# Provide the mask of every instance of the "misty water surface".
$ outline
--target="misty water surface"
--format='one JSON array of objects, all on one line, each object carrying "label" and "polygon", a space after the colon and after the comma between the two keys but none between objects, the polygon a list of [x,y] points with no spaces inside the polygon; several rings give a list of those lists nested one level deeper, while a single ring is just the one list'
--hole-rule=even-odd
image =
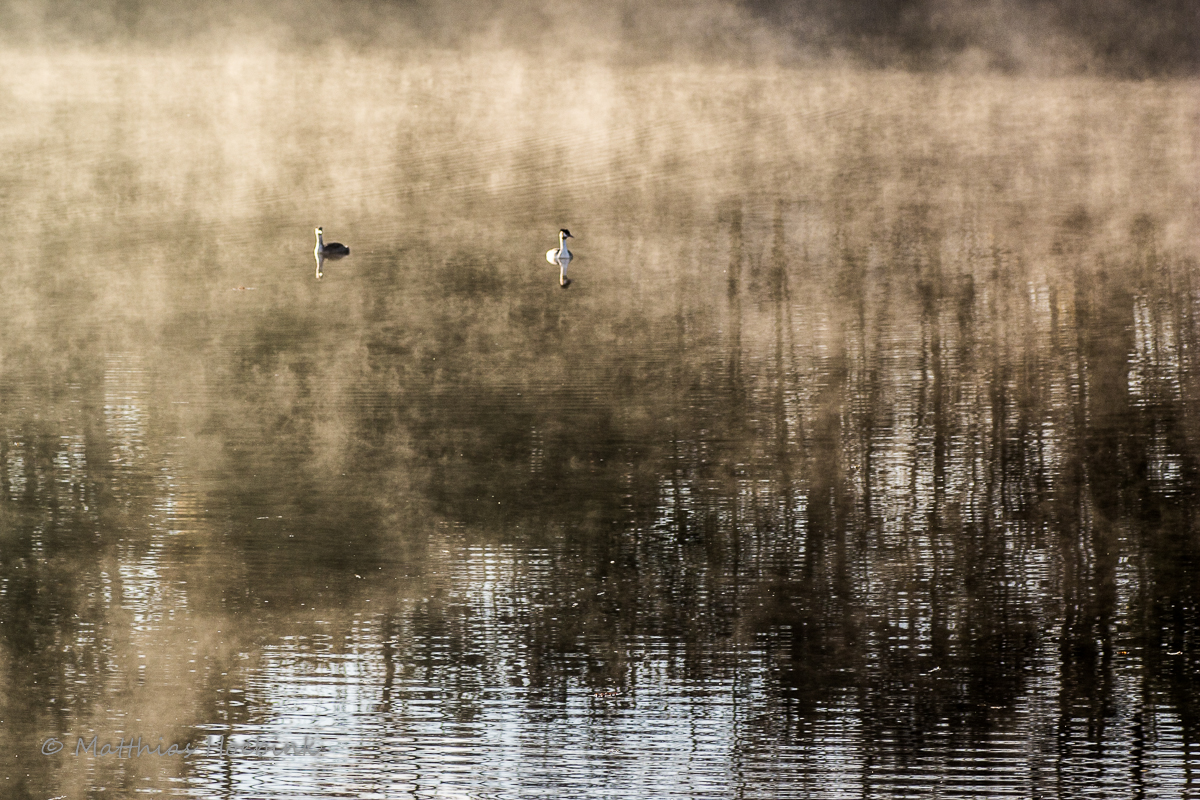
[{"label": "misty water surface", "polygon": [[[275,53],[3,55],[0,190],[7,242],[0,294],[0,745],[5,797],[1156,797],[1196,797],[1200,735],[1196,493],[1198,436],[1197,99],[1195,84],[694,67],[623,68],[444,55],[409,63],[322,49],[302,58]],[[185,757],[75,755],[77,737],[103,742],[321,741],[321,755],[200,753]],[[543,256],[562,226],[575,233],[569,290]],[[353,251],[314,276],[313,226]],[[67,743],[62,753],[42,755],[49,736]]]}]

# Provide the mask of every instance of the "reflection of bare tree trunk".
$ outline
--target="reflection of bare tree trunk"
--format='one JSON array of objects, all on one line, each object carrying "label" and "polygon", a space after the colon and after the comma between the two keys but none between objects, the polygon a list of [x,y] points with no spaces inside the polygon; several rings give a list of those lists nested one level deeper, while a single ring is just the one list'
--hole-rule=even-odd
[{"label": "reflection of bare tree trunk", "polygon": [[801,447],[799,417],[793,422],[789,417],[787,395],[794,362],[793,353],[786,352],[785,339],[790,338],[791,326],[788,297],[787,264],[784,248],[783,201],[779,200],[776,205],[770,277],[771,291],[775,314],[774,401],[776,461],[779,472],[777,479],[783,495],[782,539],[785,558],[781,563],[791,563],[796,535],[795,510],[796,498],[791,430],[794,423],[796,430],[796,447]]},{"label": "reflection of bare tree trunk", "polygon": [[1065,692],[1060,712],[1066,720],[1080,699],[1085,701],[1091,735],[1101,737],[1105,723],[1106,701],[1112,693],[1113,636],[1117,599],[1116,585],[1120,546],[1114,519],[1124,514],[1122,506],[1129,502],[1136,511],[1143,509],[1144,459],[1138,451],[1136,437],[1121,435],[1129,426],[1128,355],[1134,347],[1130,336],[1132,297],[1124,288],[1111,286],[1103,278],[1094,291],[1081,290],[1077,297],[1080,350],[1086,396],[1081,403],[1086,427],[1082,427],[1077,479],[1071,484],[1074,528],[1071,547],[1064,549],[1064,613],[1062,654],[1064,685],[1074,690]]},{"label": "reflection of bare tree trunk", "polygon": [[[865,260],[847,251],[844,255],[844,270],[858,299],[859,351],[859,365],[860,385],[852,388],[852,394],[863,398],[859,437],[861,444],[863,464],[862,477],[863,492],[862,497],[863,520],[862,531],[862,545],[866,545],[870,530],[880,534],[883,530],[874,513],[874,495],[873,491],[874,469],[873,449],[876,431],[876,417],[883,395],[883,382],[878,358],[886,344],[882,341],[884,326],[877,320],[873,331],[876,341],[870,344],[872,330],[867,320],[866,269]],[[885,314],[886,310],[882,307],[878,313]]]},{"label": "reflection of bare tree trunk", "polygon": [[773,243],[769,279],[771,299],[778,304],[785,302],[787,298],[787,261],[785,251],[785,242],[783,216],[784,204],[783,200],[777,200],[773,225]]},{"label": "reflection of bare tree trunk", "polygon": [[[745,390],[742,366],[742,339],[743,317],[741,297],[741,284],[744,253],[742,209],[739,203],[730,213],[730,261],[727,280],[727,295],[730,307],[729,326],[730,330],[728,375],[731,418],[739,422],[745,419]],[[732,510],[731,531],[733,602],[735,606],[741,602],[741,502],[735,490],[734,497],[730,505]]]},{"label": "reflection of bare tree trunk", "polygon": [[[944,556],[946,551],[952,552],[952,545],[943,546],[941,542],[945,517],[945,502],[947,429],[949,425],[944,406],[945,383],[940,314],[940,307],[944,288],[939,259],[933,257],[928,278],[929,290],[922,299],[922,378],[917,410],[917,430],[932,432],[932,496],[925,522],[930,542],[931,576],[928,586],[930,608],[931,654],[936,664],[941,664],[950,648],[946,609],[940,592],[947,572]],[[913,469],[914,482],[919,470]],[[914,485],[914,502],[917,496]]]},{"label": "reflection of bare tree trunk", "polygon": [[742,361],[742,332],[744,323],[741,294],[744,250],[743,217],[740,205],[732,209],[730,216],[730,260],[727,279],[727,295],[729,303],[729,320],[730,338],[728,348],[729,353],[728,378],[732,418],[738,420],[744,419],[745,407],[745,388]]},{"label": "reflection of bare tree trunk", "polygon": [[732,306],[735,306],[740,318],[740,300],[742,267],[744,242],[742,210],[739,204],[730,210],[730,262],[727,275],[727,296]]},{"label": "reflection of bare tree trunk", "polygon": [[384,615],[381,626],[381,657],[383,662],[384,674],[381,690],[381,712],[389,717],[393,710],[393,696],[396,670],[395,633],[397,622],[394,610],[390,610]]}]

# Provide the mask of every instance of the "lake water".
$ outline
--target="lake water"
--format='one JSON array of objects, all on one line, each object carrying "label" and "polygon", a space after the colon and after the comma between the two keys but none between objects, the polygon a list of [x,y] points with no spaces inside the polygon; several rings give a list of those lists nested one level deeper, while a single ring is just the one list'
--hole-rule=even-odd
[{"label": "lake water", "polygon": [[[538,63],[510,54],[392,59],[329,49],[298,57],[272,52],[7,53],[0,58],[0,190],[7,243],[0,311],[0,795],[16,798],[652,798],[1180,798],[1200,796],[1200,362],[1200,91],[1191,83]],[[315,276],[313,226],[352,249]],[[571,228],[570,288],[543,256]]]}]

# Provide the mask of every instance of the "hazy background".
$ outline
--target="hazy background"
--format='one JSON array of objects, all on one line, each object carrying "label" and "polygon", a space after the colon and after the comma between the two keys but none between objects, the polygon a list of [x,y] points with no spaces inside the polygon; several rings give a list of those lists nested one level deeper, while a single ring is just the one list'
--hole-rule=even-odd
[{"label": "hazy background", "polygon": [[3,3],[5,25],[0,37],[12,44],[202,44],[209,47],[248,39],[284,46],[309,46],[337,39],[351,46],[397,52],[428,48],[451,48],[469,52],[507,47],[559,58],[599,57],[618,62],[722,61],[743,64],[809,65],[832,62],[926,70],[995,70],[1012,74],[1094,74],[1145,77],[1193,74],[1200,63],[1200,12],[1191,0],[812,0],[749,2],[479,2],[290,0],[268,3],[12,0]]}]

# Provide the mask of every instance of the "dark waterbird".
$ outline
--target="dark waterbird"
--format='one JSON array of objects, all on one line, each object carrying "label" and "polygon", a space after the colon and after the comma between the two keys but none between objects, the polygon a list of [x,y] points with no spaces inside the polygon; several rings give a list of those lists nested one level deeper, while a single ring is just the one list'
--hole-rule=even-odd
[{"label": "dark waterbird", "polygon": [[315,230],[317,241],[315,251],[318,256],[323,255],[327,257],[344,256],[350,253],[349,247],[341,243],[337,242],[324,243],[323,238],[323,228],[318,226]]}]

